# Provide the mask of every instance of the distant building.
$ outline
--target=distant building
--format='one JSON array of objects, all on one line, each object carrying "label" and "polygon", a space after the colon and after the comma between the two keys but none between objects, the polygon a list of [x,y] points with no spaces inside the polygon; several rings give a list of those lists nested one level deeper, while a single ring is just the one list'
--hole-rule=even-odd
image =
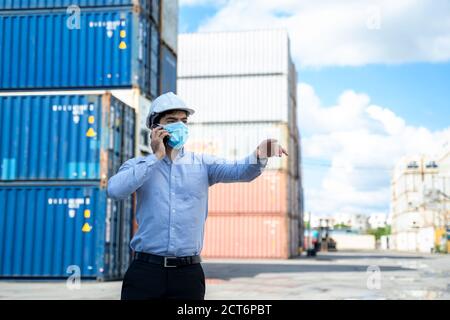
[{"label": "distant building", "polygon": [[365,233],[368,229],[369,227],[368,216],[364,214],[346,213],[341,213],[334,216],[334,224],[337,225],[335,224],[345,225],[349,227],[352,231],[360,233]]},{"label": "distant building", "polygon": [[373,213],[369,216],[368,220],[369,226],[371,229],[383,228],[387,226],[388,225],[387,220],[387,215],[384,213]]}]

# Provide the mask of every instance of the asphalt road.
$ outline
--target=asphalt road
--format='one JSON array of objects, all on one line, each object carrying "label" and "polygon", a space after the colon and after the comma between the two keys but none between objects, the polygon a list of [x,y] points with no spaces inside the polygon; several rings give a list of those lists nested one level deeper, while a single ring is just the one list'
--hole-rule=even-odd
[{"label": "asphalt road", "polygon": [[[433,255],[377,251],[375,252],[352,252],[320,253],[315,257],[303,257],[287,260],[234,260],[212,259],[206,260],[203,264],[207,278],[206,299],[355,299],[450,299],[450,255]],[[121,281],[109,282],[82,281],[79,289],[71,290],[61,281],[9,281],[0,281],[0,299],[119,299],[120,293]]]}]

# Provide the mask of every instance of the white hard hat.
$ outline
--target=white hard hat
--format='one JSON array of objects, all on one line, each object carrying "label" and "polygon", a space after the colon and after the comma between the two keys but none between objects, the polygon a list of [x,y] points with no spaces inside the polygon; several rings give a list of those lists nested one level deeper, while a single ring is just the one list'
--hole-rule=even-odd
[{"label": "white hard hat", "polygon": [[150,128],[155,117],[159,114],[166,111],[171,110],[181,110],[185,111],[190,115],[194,114],[195,111],[191,108],[187,107],[184,101],[180,99],[177,95],[172,92],[168,92],[161,95],[154,100],[151,105],[150,111],[147,117],[147,126]]}]

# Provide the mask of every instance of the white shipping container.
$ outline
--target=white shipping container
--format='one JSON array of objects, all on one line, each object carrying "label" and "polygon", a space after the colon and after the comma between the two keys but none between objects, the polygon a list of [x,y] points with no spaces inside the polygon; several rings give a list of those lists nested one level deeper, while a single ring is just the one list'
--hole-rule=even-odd
[{"label": "white shipping container", "polygon": [[294,100],[296,103],[297,99],[297,73],[295,67],[295,65],[291,59],[289,59],[289,81],[290,87],[289,89],[290,95]]},{"label": "white shipping container", "polygon": [[230,32],[208,32],[202,33],[180,34],[178,38],[179,52],[178,59],[179,63],[178,76],[181,78],[187,77],[212,76],[262,74],[288,74],[289,60],[289,40],[287,31],[280,29],[265,30]]},{"label": "white shipping container", "polygon": [[161,3],[161,38],[168,47],[176,54],[178,49],[178,0],[162,0]]},{"label": "white shipping container", "polygon": [[135,132],[137,138],[136,145],[136,155],[145,155],[151,153],[150,142],[150,136],[149,138],[150,130],[146,126],[146,118],[150,109],[151,101],[145,97],[141,95],[139,89],[128,89],[124,90],[111,90],[112,95],[132,107],[136,112],[136,122],[138,125]]},{"label": "white shipping container", "polygon": [[[188,124],[189,130],[189,137],[186,145],[186,149],[194,152],[205,153],[231,160],[240,160],[253,152],[256,148],[264,139],[273,138],[278,140],[285,148],[289,148],[292,142],[289,138],[289,132],[286,124],[274,123],[232,123],[228,124]],[[287,171],[294,166],[289,164],[289,161],[295,161],[295,157],[276,157],[272,158],[268,161],[267,168],[272,169],[282,169]]]},{"label": "white shipping container", "polygon": [[[229,122],[252,121],[274,121],[291,122],[291,127],[295,125],[294,121],[294,117],[289,117],[288,88],[287,76],[280,76],[265,76],[209,78],[178,79],[177,86],[178,94],[186,103],[194,108],[197,112],[190,118],[190,122]],[[292,107],[296,106],[291,104]]]}]

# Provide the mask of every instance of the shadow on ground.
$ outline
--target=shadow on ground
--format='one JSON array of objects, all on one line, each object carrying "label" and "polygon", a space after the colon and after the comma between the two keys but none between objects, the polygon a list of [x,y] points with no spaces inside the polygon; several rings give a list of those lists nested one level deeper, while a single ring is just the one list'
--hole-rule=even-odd
[{"label": "shadow on ground", "polygon": [[[206,277],[224,280],[229,280],[233,278],[246,277],[254,277],[260,274],[271,273],[303,273],[314,272],[321,273],[344,272],[359,272],[366,273],[368,266],[360,265],[303,265],[299,264],[291,265],[287,264],[267,263],[267,262],[263,264],[251,263],[204,262],[203,265]],[[404,268],[399,266],[380,266],[380,271],[384,272],[393,271],[414,271],[415,269]]]},{"label": "shadow on ground", "polygon": [[[314,259],[319,261],[323,260],[328,261],[340,260],[351,259],[361,259],[359,260],[368,259],[380,259],[401,260],[414,260],[431,259],[423,256],[416,256],[410,255],[412,256],[400,255],[359,255],[345,254],[341,255],[341,254],[318,253],[316,257],[310,257],[306,258],[306,259]],[[305,258],[304,256],[295,258],[293,259],[305,259]]]}]

